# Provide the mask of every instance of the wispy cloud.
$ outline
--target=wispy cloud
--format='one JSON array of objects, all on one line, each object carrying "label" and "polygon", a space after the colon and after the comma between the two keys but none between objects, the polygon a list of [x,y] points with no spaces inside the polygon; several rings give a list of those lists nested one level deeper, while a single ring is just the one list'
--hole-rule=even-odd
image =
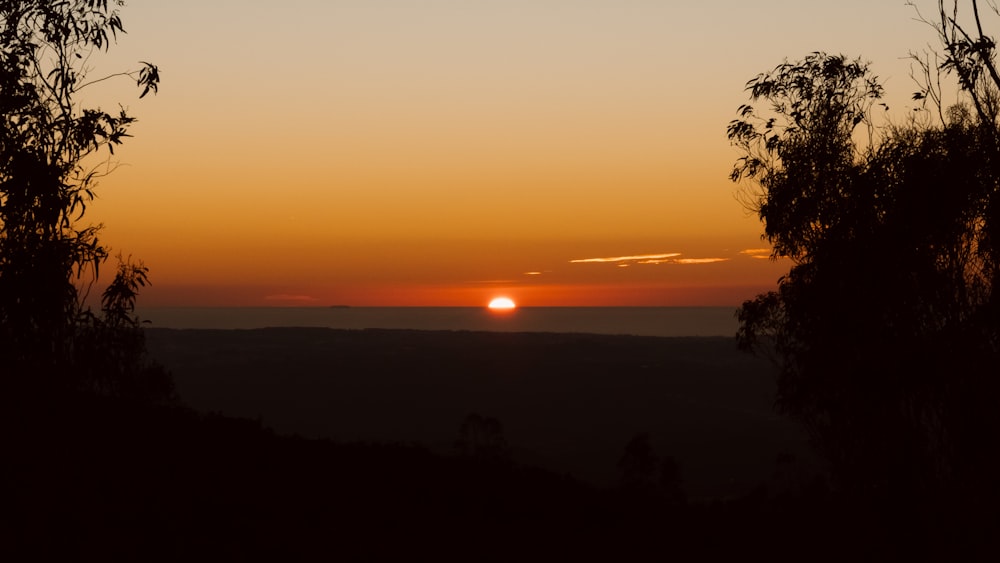
[{"label": "wispy cloud", "polygon": [[676,260],[676,264],[683,264],[687,265],[692,264],[706,264],[722,262],[729,261],[729,258],[688,258],[686,259],[680,259]]},{"label": "wispy cloud", "polygon": [[542,275],[542,272],[538,271],[531,271],[529,272],[524,272],[524,274],[522,275],[529,276],[538,276]]},{"label": "wispy cloud", "polygon": [[656,260],[661,260],[676,257],[682,255],[679,253],[664,253],[662,254],[638,255],[601,258],[591,258],[571,260],[570,263],[602,263],[625,262]]},{"label": "wispy cloud", "polygon": [[633,264],[644,265],[673,264],[689,265],[714,263],[728,261],[730,258],[677,258],[683,255],[680,253],[664,253],[660,254],[640,255],[623,256],[602,258],[592,258],[571,260],[570,263],[614,263],[619,267],[627,267]]},{"label": "wispy cloud", "polygon": [[756,248],[750,249],[741,250],[740,254],[746,255],[752,258],[759,259],[766,259],[770,258],[771,253],[771,249],[767,248]]},{"label": "wispy cloud", "polygon": [[639,260],[635,261],[636,264],[651,265],[666,263],[672,263],[677,262],[677,258],[668,258],[664,259],[655,259]]}]

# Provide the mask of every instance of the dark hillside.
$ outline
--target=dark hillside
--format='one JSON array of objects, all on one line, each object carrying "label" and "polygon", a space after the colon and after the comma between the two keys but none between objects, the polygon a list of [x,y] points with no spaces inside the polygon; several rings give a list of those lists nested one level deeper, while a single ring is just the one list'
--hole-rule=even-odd
[{"label": "dark hillside", "polygon": [[692,508],[654,495],[597,490],[566,477],[523,466],[433,454],[420,447],[395,444],[343,444],[275,435],[252,420],[200,414],[182,407],[138,407],[111,399],[49,398],[33,401],[3,401],[4,460],[0,492],[4,500],[0,520],[0,545],[11,560],[192,561],[247,561],[427,559],[465,561],[554,560],[605,560],[664,553],[722,554],[765,547],[770,542],[761,521],[743,518],[742,513],[757,510],[755,501]]}]

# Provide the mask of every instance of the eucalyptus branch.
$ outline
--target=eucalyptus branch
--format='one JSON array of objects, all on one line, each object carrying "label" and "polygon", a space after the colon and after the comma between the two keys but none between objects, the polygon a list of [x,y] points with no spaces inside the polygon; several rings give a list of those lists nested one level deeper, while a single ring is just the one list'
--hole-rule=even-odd
[{"label": "eucalyptus branch", "polygon": [[[975,47],[985,41],[993,42],[989,38],[979,34],[978,39],[973,39],[956,20],[953,18],[949,20],[953,29],[960,33],[970,47]],[[971,53],[975,54],[988,69],[992,67],[991,57],[982,55],[984,48],[980,47],[971,49]],[[1000,78],[994,78],[997,83],[1000,84]],[[995,77],[996,73],[995,70],[990,74]]]},{"label": "eucalyptus branch", "polygon": [[[980,54],[980,58],[988,70],[995,85],[1000,89],[1000,77],[994,64],[992,56],[992,46],[986,55]],[[979,42],[987,40],[991,46],[994,44],[992,39],[987,37],[984,33],[979,12],[977,0],[972,0],[972,5],[976,24],[978,32]]]},{"label": "eucalyptus branch", "polygon": [[[918,79],[911,68],[910,77],[922,90],[914,95],[914,99],[920,100],[925,107],[928,100],[934,105],[941,123],[945,124],[942,89],[940,78],[940,66],[937,62],[937,54],[932,51],[926,52],[922,56],[914,52],[910,53],[909,58],[919,67],[922,76]],[[930,58],[933,53],[935,64],[931,64]]]},{"label": "eucalyptus branch", "polygon": [[78,86],[76,90],[79,91],[92,85],[106,81],[118,77],[128,77],[134,79],[141,72],[138,70],[131,71],[125,71],[112,74],[87,82]]}]

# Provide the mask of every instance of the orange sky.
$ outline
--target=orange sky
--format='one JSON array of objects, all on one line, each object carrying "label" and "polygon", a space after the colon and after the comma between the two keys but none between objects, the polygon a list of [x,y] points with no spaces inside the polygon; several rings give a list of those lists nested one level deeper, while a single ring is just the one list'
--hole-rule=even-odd
[{"label": "orange sky", "polygon": [[[648,0],[318,0],[254,1],[132,0],[122,13],[128,35],[96,64],[93,75],[151,61],[160,66],[163,81],[159,95],[138,101],[126,83],[102,84],[82,100],[109,106],[121,100],[139,119],[131,140],[115,154],[122,165],[101,184],[87,219],[105,224],[104,242],[147,263],[153,284],[140,299],[142,305],[483,305],[496,294],[508,294],[522,305],[735,305],[772,286],[787,267],[741,251],[761,248],[760,223],[737,203],[727,175],[737,155],[725,139],[725,126],[746,99],[742,85],[757,73],[817,49],[865,56],[886,82],[891,102],[904,116],[914,89],[904,56],[935,38],[901,2],[754,2],[677,3]],[[678,253],[669,260],[580,261]]]}]

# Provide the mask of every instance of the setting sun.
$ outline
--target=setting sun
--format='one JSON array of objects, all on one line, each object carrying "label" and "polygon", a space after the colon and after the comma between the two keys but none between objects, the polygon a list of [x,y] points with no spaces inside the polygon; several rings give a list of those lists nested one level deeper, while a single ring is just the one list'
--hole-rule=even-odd
[{"label": "setting sun", "polygon": [[504,297],[498,297],[491,300],[488,306],[489,309],[494,310],[510,310],[515,308],[516,304],[510,298]]}]

